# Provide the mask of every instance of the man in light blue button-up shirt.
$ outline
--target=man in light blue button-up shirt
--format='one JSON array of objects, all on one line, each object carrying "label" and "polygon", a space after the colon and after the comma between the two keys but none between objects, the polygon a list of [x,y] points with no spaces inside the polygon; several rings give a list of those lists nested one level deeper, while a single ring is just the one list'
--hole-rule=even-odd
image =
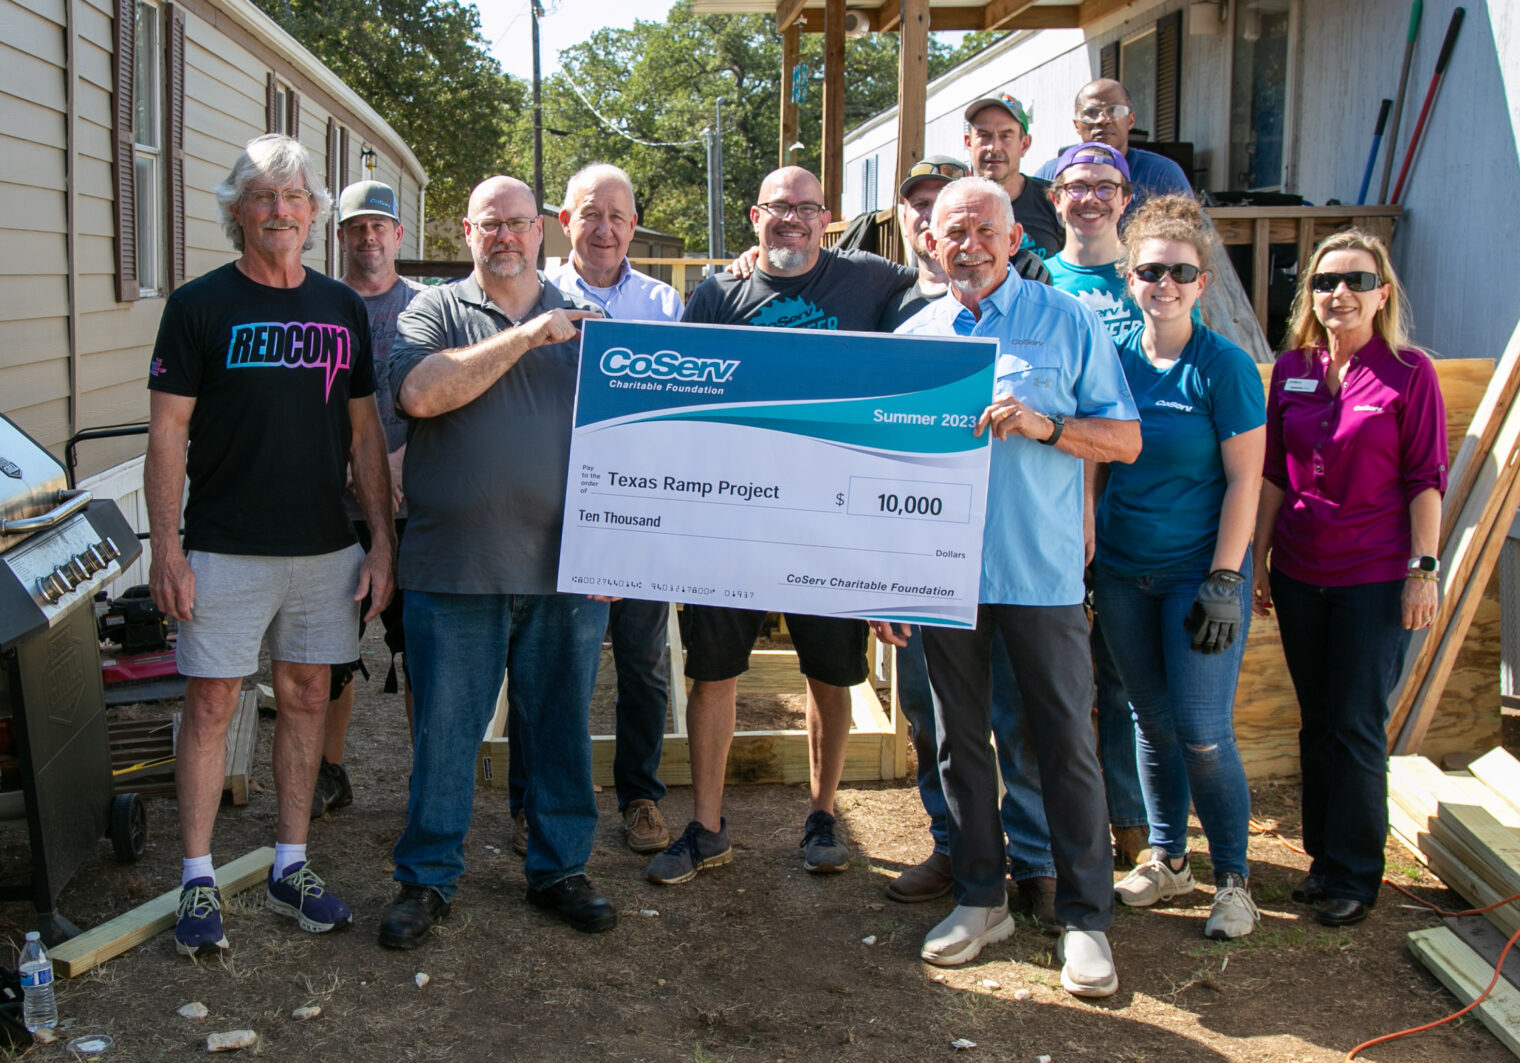
[{"label": "man in light blue button-up shirt", "polygon": [[[997,803],[997,766],[991,745],[989,652],[994,629],[1001,631],[1012,659],[1036,751],[1057,874],[1055,913],[1065,928],[1060,947],[1063,986],[1078,996],[1108,996],[1118,985],[1105,933],[1112,920],[1113,897],[1104,790],[1091,728],[1092,662],[1083,606],[1083,462],[1130,461],[1140,452],[1140,426],[1112,341],[1096,315],[1067,294],[1021,278],[1008,269],[1009,250],[1022,236],[1006,192],[991,180],[972,177],[948,184],[936,202],[929,245],[951,279],[950,297],[931,304],[897,330],[903,334],[990,336],[1000,341],[995,393],[975,429],[993,433],[978,623],[976,630],[922,627],[939,737],[938,759],[948,812],[955,910],[925,938],[922,958],[945,967],[964,963],[1014,930],[1004,887],[1004,855]],[[904,633],[892,624],[874,623],[879,638],[902,646]]]}]

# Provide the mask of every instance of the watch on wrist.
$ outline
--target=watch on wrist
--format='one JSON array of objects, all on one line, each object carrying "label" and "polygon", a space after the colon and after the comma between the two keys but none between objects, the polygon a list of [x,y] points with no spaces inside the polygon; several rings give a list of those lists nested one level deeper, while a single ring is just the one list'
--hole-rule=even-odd
[{"label": "watch on wrist", "polygon": [[1416,572],[1427,573],[1433,575],[1439,574],[1440,567],[1439,558],[1429,555],[1421,555],[1410,558],[1408,568],[1411,573]]},{"label": "watch on wrist", "polygon": [[1053,430],[1050,436],[1044,440],[1040,440],[1041,444],[1047,446],[1055,446],[1064,431],[1065,421],[1064,417],[1058,413],[1054,413],[1046,415],[1053,425]]}]

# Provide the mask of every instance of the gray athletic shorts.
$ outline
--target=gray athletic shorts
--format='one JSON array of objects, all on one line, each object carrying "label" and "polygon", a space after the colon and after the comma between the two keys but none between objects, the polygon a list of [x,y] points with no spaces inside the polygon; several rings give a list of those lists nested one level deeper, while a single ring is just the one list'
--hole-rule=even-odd
[{"label": "gray athletic shorts", "polygon": [[275,557],[190,551],[187,559],[195,580],[193,620],[180,622],[176,655],[179,673],[187,676],[221,678],[243,677],[258,672],[260,643],[267,638],[271,659],[293,663],[334,665],[356,660],[358,653],[359,603],[353,599],[364,551],[356,544],[331,553],[296,557]]}]

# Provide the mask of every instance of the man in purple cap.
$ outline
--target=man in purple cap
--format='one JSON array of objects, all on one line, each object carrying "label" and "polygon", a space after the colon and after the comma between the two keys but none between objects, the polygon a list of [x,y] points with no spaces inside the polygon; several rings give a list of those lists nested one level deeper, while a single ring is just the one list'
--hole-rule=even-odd
[{"label": "man in purple cap", "polygon": [[[1162,155],[1130,146],[1129,138],[1136,121],[1132,99],[1122,82],[1107,78],[1097,78],[1083,87],[1076,96],[1073,123],[1081,141],[1102,143],[1116,150],[1125,160],[1134,192],[1130,210],[1151,196],[1169,194],[1194,195],[1188,178],[1176,163]],[[1052,179],[1057,172],[1059,159],[1053,159],[1041,166],[1036,175],[1043,179]]]},{"label": "man in purple cap", "polygon": [[965,145],[977,176],[986,177],[999,183],[1009,195],[1016,217],[1024,232],[1022,247],[1033,250],[1042,257],[1057,253],[1065,241],[1061,223],[1048,199],[1048,181],[1021,174],[1019,165],[1031,142],[1029,110],[1012,94],[1003,92],[973,101],[965,110]]}]

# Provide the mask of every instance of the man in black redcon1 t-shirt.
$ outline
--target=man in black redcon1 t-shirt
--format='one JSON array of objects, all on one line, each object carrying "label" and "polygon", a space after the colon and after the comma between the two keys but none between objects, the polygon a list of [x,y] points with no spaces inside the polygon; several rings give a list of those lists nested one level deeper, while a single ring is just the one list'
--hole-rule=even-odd
[{"label": "man in black redcon1 t-shirt", "polygon": [[[300,258],[332,203],[303,147],[295,139],[273,133],[250,141],[215,194],[223,228],[241,257],[178,290],[166,302],[149,374],[150,428],[144,475],[151,539],[150,588],[155,605],[180,625],[175,658],[187,682],[175,767],[183,858],[175,937],[177,952],[194,957],[228,948],[210,846],[223,781],[225,737],[245,677],[258,669],[261,642],[268,644],[278,711],[273,754],[277,815],[274,861],[266,883],[266,905],[314,934],[347,925],[352,916],[306,861],[306,843],[332,665],[357,658],[358,600],[370,594],[370,619],[386,606],[394,581],[394,532],[385,440],[375,401],[369,327],[363,301],[349,287],[305,269]],[[347,465],[372,532],[373,548],[361,552],[341,501]],[[180,504],[188,468],[190,486],[183,547],[179,538]]]},{"label": "man in black redcon1 t-shirt", "polygon": [[[719,273],[696,288],[682,318],[695,323],[864,331],[875,331],[883,310],[917,280],[917,272],[873,255],[820,249],[821,234],[830,220],[818,179],[800,167],[787,167],[766,176],[750,215],[761,251],[758,267],[748,279]],[[693,819],[680,839],[651,862],[645,875],[655,883],[672,884],[688,880],[703,868],[729,862],[731,854],[721,810],[726,761],[733,734],[737,677],[748,668],[748,655],[765,617],[763,612],[708,606],[688,606],[686,675],[694,680],[687,713],[694,808]],[[866,678],[865,625],[861,621],[789,615],[788,624],[809,689],[809,748],[820,750],[821,764],[812,765],[811,809],[803,831],[803,864],[809,872],[844,871],[850,850],[836,839],[833,806],[851,721],[849,687]]]}]

